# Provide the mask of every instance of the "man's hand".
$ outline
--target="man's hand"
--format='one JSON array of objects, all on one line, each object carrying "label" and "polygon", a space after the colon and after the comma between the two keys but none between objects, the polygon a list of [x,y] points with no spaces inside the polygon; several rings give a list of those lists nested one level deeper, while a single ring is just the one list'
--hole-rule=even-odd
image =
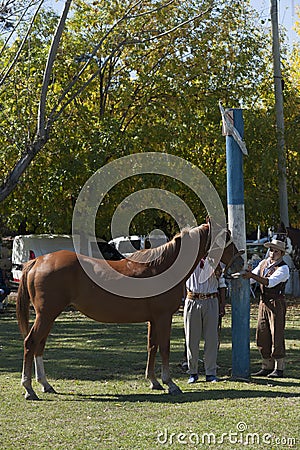
[{"label": "man's hand", "polygon": [[260,276],[255,274],[248,270],[246,270],[242,275],[242,276],[244,279],[248,279],[252,278],[253,279],[257,282],[265,286],[268,286],[269,284],[269,279],[266,277],[260,277]]},{"label": "man's hand", "polygon": [[242,274],[242,278],[244,279],[248,279],[253,278],[253,275],[251,271],[246,269]]}]

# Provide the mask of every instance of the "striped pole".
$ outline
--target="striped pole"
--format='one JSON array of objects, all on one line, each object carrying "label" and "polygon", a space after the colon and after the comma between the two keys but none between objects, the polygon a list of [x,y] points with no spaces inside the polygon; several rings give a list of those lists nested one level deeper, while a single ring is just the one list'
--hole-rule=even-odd
[{"label": "striped pole", "polygon": [[[249,379],[250,375],[250,285],[249,280],[245,280],[240,277],[231,281],[232,326],[232,377],[235,379]],[[239,249],[246,249],[246,233],[245,220],[244,197],[243,158],[243,154],[240,147],[232,135],[226,135],[227,185],[228,223],[234,242]],[[233,120],[233,126],[239,133],[242,139],[244,130],[243,118],[241,109],[230,109],[230,114]]]}]

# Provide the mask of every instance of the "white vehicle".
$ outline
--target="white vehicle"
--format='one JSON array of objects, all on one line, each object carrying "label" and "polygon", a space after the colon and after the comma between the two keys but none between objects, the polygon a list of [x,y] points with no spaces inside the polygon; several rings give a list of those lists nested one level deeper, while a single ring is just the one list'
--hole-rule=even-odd
[{"label": "white vehicle", "polygon": [[157,234],[151,233],[150,235],[146,236],[130,235],[132,236],[123,236],[115,238],[109,241],[109,244],[115,247],[115,249],[125,257],[128,257],[136,251],[145,249],[153,247],[158,247],[164,244],[168,241],[167,237],[163,233]]},{"label": "white vehicle", "polygon": [[12,277],[14,283],[19,283],[21,277],[23,264],[28,261],[42,255],[60,250],[66,250],[75,251],[72,238],[70,235],[39,234],[41,235],[19,235],[14,238],[12,250]]},{"label": "white vehicle", "polygon": [[[20,235],[15,237],[13,241],[12,252],[12,277],[14,286],[18,285],[22,272],[22,268],[24,263],[37,257],[43,255],[61,250],[67,250],[75,252],[73,240],[71,235],[42,234],[38,235]],[[101,239],[89,238],[87,244],[87,252],[88,256],[98,256],[99,254],[95,252],[100,248],[101,253],[105,259],[114,260],[122,259],[122,256],[111,246],[105,241]],[[79,236],[75,236],[74,239],[79,239]]]},{"label": "white vehicle", "polygon": [[135,236],[123,236],[115,238],[109,241],[109,244],[115,247],[115,249],[119,252],[125,257],[129,256],[133,253],[138,250],[139,250],[143,249],[142,238],[138,236],[133,235]]}]

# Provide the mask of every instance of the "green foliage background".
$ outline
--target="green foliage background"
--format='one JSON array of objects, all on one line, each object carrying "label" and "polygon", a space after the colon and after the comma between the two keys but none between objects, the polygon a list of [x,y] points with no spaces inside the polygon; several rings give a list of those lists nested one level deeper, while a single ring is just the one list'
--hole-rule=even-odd
[{"label": "green foliage background", "polygon": [[[76,0],[70,15],[53,71],[47,104],[48,115],[56,105],[67,103],[73,94],[87,82],[86,88],[69,103],[53,125],[50,139],[34,160],[14,191],[2,204],[2,224],[14,232],[26,231],[67,233],[71,231],[72,210],[79,192],[85,182],[96,170],[114,159],[137,152],[158,151],[177,155],[197,165],[213,182],[226,208],[226,167],[225,140],[221,133],[221,120],[218,104],[220,99],[225,107],[240,107],[244,109],[245,139],[250,154],[245,160],[245,197],[247,230],[251,232],[260,224],[263,230],[278,224],[279,218],[275,122],[271,47],[270,36],[265,34],[248,2],[232,0],[172,2],[168,8],[153,8],[163,2],[146,2],[127,19],[107,32],[134,2],[100,1],[87,2]],[[4,179],[35,136],[38,103],[45,64],[57,18],[52,10],[42,10],[28,42],[12,72],[10,79],[0,91],[0,178]],[[290,222],[299,227],[299,117],[299,47],[295,47],[291,55],[283,47],[283,59],[289,204]],[[187,202],[200,224],[204,221],[205,211],[191,191],[174,180],[149,175],[127,179],[111,191],[101,206],[97,223],[97,235],[110,238],[109,226],[114,209],[127,195],[142,188],[155,187],[171,190]],[[132,225],[132,232],[146,233],[155,228],[163,228],[170,236],[177,230],[173,220],[161,211],[149,210],[138,215]],[[99,49],[72,89],[66,93],[66,89],[100,42]],[[5,68],[19,43],[18,37],[13,44],[0,58],[1,69]],[[176,29],[176,25],[212,5],[201,18]],[[153,35],[175,27],[172,33],[153,40]],[[151,9],[153,13],[145,15]]]}]

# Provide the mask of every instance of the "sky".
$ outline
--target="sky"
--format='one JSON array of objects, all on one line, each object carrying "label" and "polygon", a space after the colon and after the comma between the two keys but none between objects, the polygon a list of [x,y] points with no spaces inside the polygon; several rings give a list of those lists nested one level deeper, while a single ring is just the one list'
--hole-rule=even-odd
[{"label": "sky", "polygon": [[[296,20],[300,21],[300,20],[297,14],[297,8],[300,13],[300,0],[277,0],[278,10],[278,19],[279,25],[283,25],[286,29],[290,45],[294,42],[300,42],[300,37],[293,29]],[[250,2],[253,7],[258,11],[261,18],[264,19],[270,19],[270,10],[271,0],[251,0]]]},{"label": "sky", "polygon": [[[300,42],[300,37],[293,29],[296,20],[300,21],[296,13],[297,9],[298,9],[300,13],[300,0],[277,0],[279,16],[279,24],[286,28],[290,46],[295,42]],[[262,19],[266,20],[270,18],[270,10],[271,0],[250,0],[251,5],[257,10],[261,18]],[[48,0],[48,4],[53,5],[56,9],[60,10],[63,4],[64,4],[64,0]]]}]

